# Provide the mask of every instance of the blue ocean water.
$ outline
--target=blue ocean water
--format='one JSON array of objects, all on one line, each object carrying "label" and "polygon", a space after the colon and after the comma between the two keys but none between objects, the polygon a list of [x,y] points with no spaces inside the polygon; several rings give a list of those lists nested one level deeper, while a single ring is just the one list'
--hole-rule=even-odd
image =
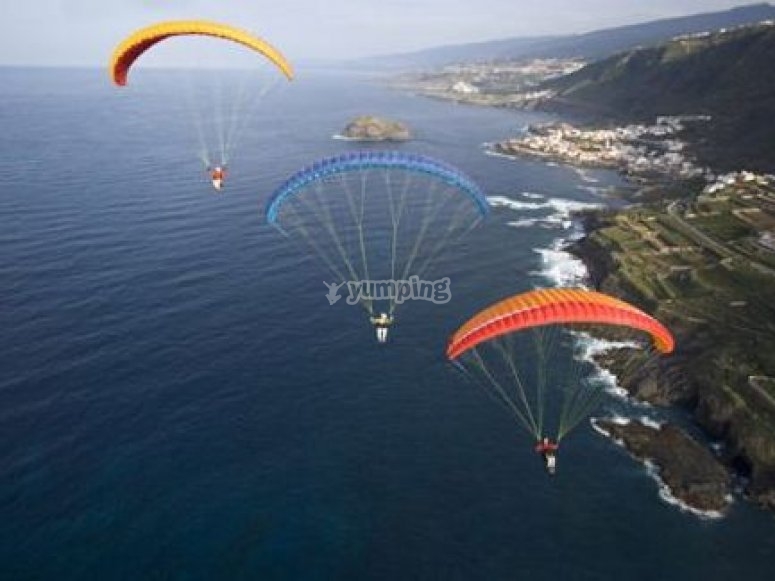
[{"label": "blue ocean water", "polygon": [[[583,425],[564,442],[558,477],[548,480],[528,438],[502,410],[460,378],[443,359],[445,339],[472,313],[497,299],[547,282],[546,250],[564,231],[518,221],[536,216],[534,193],[556,201],[549,212],[571,202],[608,203],[570,168],[484,156],[480,144],[513,135],[540,115],[459,106],[405,95],[342,73],[302,71],[297,82],[272,92],[254,118],[237,155],[225,196],[213,195],[196,157],[188,120],[162,91],[115,90],[102,71],[1,69],[0,80],[0,579],[700,579],[770,579],[775,547],[774,518],[738,499],[723,520],[701,520],[660,500],[655,482],[621,450]],[[521,203],[494,209],[492,219],[436,264],[435,273],[451,278],[453,299],[447,306],[418,302],[405,305],[389,346],[378,347],[360,309],[343,304],[327,305],[324,267],[262,222],[266,197],[287,175],[315,159],[356,149],[358,145],[330,139],[352,116],[372,112],[405,120],[419,137],[398,147],[439,157],[467,172],[489,194]],[[616,176],[597,171],[600,184],[616,183]]]}]

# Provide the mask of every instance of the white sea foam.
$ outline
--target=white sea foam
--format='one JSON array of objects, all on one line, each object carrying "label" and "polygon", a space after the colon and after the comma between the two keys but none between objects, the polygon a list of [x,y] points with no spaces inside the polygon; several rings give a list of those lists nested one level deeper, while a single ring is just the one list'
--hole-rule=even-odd
[{"label": "white sea foam", "polygon": [[619,438],[615,438],[611,433],[599,424],[599,420],[602,419],[618,425],[628,425],[631,421],[631,419],[618,415],[615,415],[604,418],[599,418],[593,417],[589,420],[593,430],[609,439],[617,445],[624,447],[624,441]]},{"label": "white sea foam", "polygon": [[609,437],[611,436],[610,432],[609,432],[601,427],[598,422],[598,418],[592,416],[589,420],[593,430],[604,436]]},{"label": "white sea foam", "polygon": [[518,158],[514,156],[495,151],[492,148],[492,144],[485,143],[481,145],[484,149],[484,154],[488,156],[495,157],[503,158],[511,160],[515,160]]},{"label": "white sea foam", "polygon": [[574,331],[572,333],[576,340],[576,349],[575,358],[579,361],[584,361],[590,363],[596,368],[591,378],[594,381],[599,381],[605,385],[605,391],[610,395],[629,402],[640,407],[652,407],[647,403],[632,399],[627,391],[619,385],[618,379],[613,373],[597,364],[595,357],[611,350],[627,348],[634,349],[642,349],[642,345],[636,341],[614,341],[595,337],[586,332]]},{"label": "white sea foam", "polygon": [[611,422],[622,426],[629,425],[632,421],[632,419],[627,417],[615,414],[607,419]]},{"label": "white sea foam", "polygon": [[596,365],[595,371],[590,378],[591,381],[596,381],[605,385],[605,392],[618,399],[630,401],[630,396],[626,389],[619,385],[617,377],[613,373],[606,369]]},{"label": "white sea foam", "polygon": [[[704,519],[718,519],[723,518],[724,513],[720,511],[704,511],[693,507],[687,504],[675,496],[670,488],[660,476],[658,468],[650,460],[644,460],[643,463],[646,469],[647,474],[657,483],[659,491],[659,497],[668,504],[678,507],[681,511],[686,512]],[[728,494],[725,498],[727,502],[731,502],[732,498]]]},{"label": "white sea foam", "polygon": [[[573,226],[573,222],[569,219],[565,219],[559,215],[549,215],[551,216],[530,219],[531,224],[546,229],[555,229],[570,230]],[[510,225],[514,225],[518,227],[526,225],[528,220],[520,220],[518,221],[507,223]]]},{"label": "white sea foam", "polygon": [[546,229],[560,229],[567,230],[573,227],[573,222],[570,220],[565,220],[557,216],[551,216],[544,218],[538,218],[533,221],[533,225]]},{"label": "white sea foam", "polygon": [[573,227],[573,221],[569,219],[565,219],[559,215],[551,215],[544,217],[525,218],[518,220],[510,221],[506,224],[511,227],[521,228],[530,227],[539,227],[545,229],[560,229],[567,230]]},{"label": "white sea foam", "polygon": [[661,430],[662,426],[665,423],[646,415],[641,415],[638,419],[639,422],[645,426],[657,430]]},{"label": "white sea foam", "polygon": [[642,345],[636,341],[618,341],[603,339],[592,335],[586,332],[577,331],[573,334],[579,339],[578,346],[579,346],[578,357],[582,361],[594,362],[594,357],[598,355],[612,350],[625,348],[634,349],[641,349]]},{"label": "white sea foam", "polygon": [[573,213],[585,210],[600,209],[604,206],[600,204],[559,198],[551,198],[547,200],[546,204],[565,217],[570,218]]},{"label": "white sea foam", "polygon": [[600,186],[581,185],[577,185],[576,188],[580,190],[584,191],[596,196],[603,196],[608,189],[608,187]]},{"label": "white sea foam", "polygon": [[507,222],[507,226],[518,228],[523,228],[532,227],[538,225],[542,220],[538,218],[534,218],[532,219],[525,219]]},{"label": "white sea foam", "polygon": [[520,200],[504,196],[492,196],[487,198],[491,207],[504,208],[520,213],[540,211],[546,215],[533,217],[527,217],[507,223],[513,227],[522,228],[532,226],[537,226],[549,229],[559,229],[568,230],[573,227],[572,214],[582,210],[601,208],[599,204],[578,201],[559,198],[546,198],[544,195],[532,192],[523,192],[519,195],[524,199]]},{"label": "white sea foam", "polygon": [[516,211],[527,210],[536,210],[546,208],[548,204],[539,202],[530,202],[520,201],[504,196],[490,196],[486,198],[491,207],[501,207]]},{"label": "white sea foam", "polygon": [[[577,212],[585,210],[598,209],[603,207],[599,204],[558,198],[550,198],[545,203],[547,209],[550,209],[552,213],[545,219],[545,224],[560,227],[565,230],[570,230],[573,226],[572,215]],[[582,232],[571,234],[570,238],[579,238]]]},{"label": "white sea foam", "polygon": [[560,238],[555,240],[549,248],[538,248],[533,250],[541,257],[541,269],[530,274],[539,276],[547,280],[555,286],[562,287],[583,287],[588,274],[587,268],[582,261],[570,253],[563,249],[565,245],[565,239]]},{"label": "white sea foam", "polygon": [[546,199],[546,196],[542,194],[533,192],[522,192],[520,195],[525,198],[532,199]]},{"label": "white sea foam", "polygon": [[583,237],[583,231],[574,223],[572,216],[575,212],[604,207],[599,204],[559,198],[546,198],[541,194],[530,192],[521,192],[521,196],[533,201],[520,200],[505,196],[492,196],[487,199],[491,206],[503,208],[522,213],[543,211],[546,215],[540,216],[522,216],[517,220],[509,221],[508,225],[516,228],[539,227],[566,230],[567,236],[555,240],[548,248],[538,248],[533,250],[541,256],[541,269],[530,274],[542,277],[555,286],[583,286],[588,274],[587,270],[582,261],[565,250],[566,242]]}]

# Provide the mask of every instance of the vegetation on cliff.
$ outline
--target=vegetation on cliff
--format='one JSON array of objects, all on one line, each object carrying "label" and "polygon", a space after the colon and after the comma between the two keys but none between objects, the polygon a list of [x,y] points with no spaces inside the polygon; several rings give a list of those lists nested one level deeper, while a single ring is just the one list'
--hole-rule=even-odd
[{"label": "vegetation on cliff", "polygon": [[594,286],[643,306],[671,328],[677,339],[677,353],[663,362],[642,368],[625,366],[633,357],[611,355],[606,363],[619,376],[623,386],[637,397],[659,405],[686,405],[709,435],[726,443],[723,459],[749,479],[747,491],[757,500],[775,510],[775,306],[771,297],[775,280],[775,252],[768,245],[768,235],[775,231],[775,183],[739,177],[720,187],[709,187],[690,204],[665,203],[650,207],[638,207],[617,214],[599,215],[588,221],[588,236],[575,247],[575,252],[589,264]]}]

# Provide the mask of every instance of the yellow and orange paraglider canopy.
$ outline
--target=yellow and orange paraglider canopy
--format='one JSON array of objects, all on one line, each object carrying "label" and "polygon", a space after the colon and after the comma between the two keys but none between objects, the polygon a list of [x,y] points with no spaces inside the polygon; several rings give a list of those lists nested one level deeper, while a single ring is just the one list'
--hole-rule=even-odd
[{"label": "yellow and orange paraglider canopy", "polygon": [[121,42],[115,50],[110,61],[109,72],[114,83],[120,86],[126,85],[128,72],[136,60],[147,50],[159,42],[174,36],[201,35],[230,40],[260,53],[272,62],[290,81],[293,77],[293,70],[290,64],[281,53],[267,42],[247,32],[228,25],[199,20],[184,20],[158,23],[136,31]]}]

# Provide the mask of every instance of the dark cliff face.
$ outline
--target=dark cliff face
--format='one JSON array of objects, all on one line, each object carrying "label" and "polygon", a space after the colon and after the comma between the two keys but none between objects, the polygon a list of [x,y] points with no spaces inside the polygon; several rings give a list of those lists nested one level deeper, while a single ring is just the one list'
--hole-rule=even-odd
[{"label": "dark cliff face", "polygon": [[673,331],[677,345],[676,352],[667,358],[649,358],[640,365],[635,361],[631,350],[624,349],[607,353],[597,358],[599,363],[617,375],[620,383],[633,397],[660,406],[681,406],[689,412],[700,427],[711,437],[724,443],[723,459],[727,465],[748,480],[746,492],[757,502],[775,511],[775,399],[767,396],[766,390],[749,385],[741,371],[755,346],[730,345],[725,339],[723,329],[713,329],[703,324],[686,322],[659,310],[660,304],[644,304],[644,300],[618,271],[611,252],[594,233],[596,229],[607,224],[607,217],[595,219],[587,218],[588,235],[570,248],[588,267],[592,284],[597,288],[649,309]]},{"label": "dark cliff face", "polygon": [[587,268],[589,283],[596,289],[600,289],[604,282],[615,269],[615,264],[607,251],[588,237],[577,241],[569,247],[569,251],[583,260]]},{"label": "dark cliff face", "polygon": [[684,369],[685,357],[678,355],[667,359],[624,348],[609,351],[594,357],[597,363],[617,376],[619,383],[627,392],[638,400],[661,406],[693,406],[697,398],[697,387],[687,375]]},{"label": "dark cliff face", "polygon": [[[775,435],[767,423],[758,418],[752,418],[749,407],[736,396],[736,390],[725,385],[722,371],[716,381],[704,384],[693,415],[706,432],[726,443],[724,458],[735,470],[748,479],[747,493],[757,502],[775,511]],[[772,403],[761,402],[761,406],[756,410],[757,414],[769,414],[768,407]]]}]

